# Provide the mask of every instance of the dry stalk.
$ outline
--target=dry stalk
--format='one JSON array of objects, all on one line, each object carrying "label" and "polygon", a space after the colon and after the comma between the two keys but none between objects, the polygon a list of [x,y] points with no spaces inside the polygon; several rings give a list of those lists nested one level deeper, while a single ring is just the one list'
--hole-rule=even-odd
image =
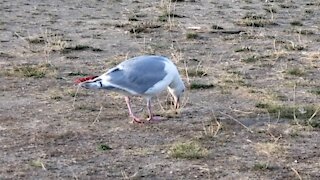
[{"label": "dry stalk", "polygon": [[75,111],[75,104],[77,95],[80,88],[80,83],[77,87],[77,89],[75,94],[73,100],[72,106]]},{"label": "dry stalk", "polygon": [[217,119],[213,112],[212,111],[213,115],[213,118],[215,121],[217,127],[215,128],[214,129],[214,125],[211,121],[211,125],[207,128],[205,126],[203,122],[202,121],[204,133],[207,137],[208,136],[216,137],[218,133],[222,126],[220,122]]},{"label": "dry stalk", "polygon": [[95,124],[97,122],[99,122],[99,118],[103,108],[103,106],[101,106],[98,114],[95,119],[91,125],[91,126]]},{"label": "dry stalk", "polygon": [[310,124],[310,123],[315,116],[316,116],[320,109],[320,105],[313,114],[308,120],[308,124]]},{"label": "dry stalk", "polygon": [[248,132],[253,133],[253,131],[238,120],[233,117],[232,116],[227,114],[220,111],[220,113],[224,115],[229,117],[231,119],[238,123],[248,131]]},{"label": "dry stalk", "polygon": [[298,172],[297,170],[292,167],[291,168],[291,169],[299,179],[300,180],[302,180],[302,178]]}]

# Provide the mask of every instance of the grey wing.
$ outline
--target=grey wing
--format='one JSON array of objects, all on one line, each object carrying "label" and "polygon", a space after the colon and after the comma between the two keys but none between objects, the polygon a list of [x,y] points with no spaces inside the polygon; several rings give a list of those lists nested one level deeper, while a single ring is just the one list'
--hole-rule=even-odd
[{"label": "grey wing", "polygon": [[120,64],[119,66],[108,71],[108,75],[110,78],[109,82],[117,86],[123,90],[128,90],[136,92],[138,94],[142,94],[152,87],[158,82],[165,78],[167,74],[165,70],[165,63],[155,56],[147,57],[140,57],[128,60]]}]

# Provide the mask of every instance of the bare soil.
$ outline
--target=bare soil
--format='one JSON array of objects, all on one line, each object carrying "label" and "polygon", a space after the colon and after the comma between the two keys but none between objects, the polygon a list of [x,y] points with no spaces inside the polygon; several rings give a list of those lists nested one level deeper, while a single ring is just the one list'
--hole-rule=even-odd
[{"label": "bare soil", "polygon": [[[320,179],[320,117],[318,113],[320,95],[320,32],[320,3],[316,0],[229,0],[209,1],[189,0],[174,2],[145,0],[108,0],[67,0],[52,1],[46,0],[1,0],[0,5],[0,134],[0,179]],[[170,57],[179,68],[186,84],[189,88],[184,98],[184,106],[178,114],[171,113],[166,92],[153,100],[154,111],[166,118],[159,123],[133,124],[129,120],[124,98],[116,93],[78,89],[74,84],[74,79],[90,75],[99,75],[125,59],[142,54],[156,54]],[[172,146],[185,142],[195,142],[208,152],[200,156],[185,158],[172,155]],[[145,101],[134,97],[134,108],[136,112],[145,107]],[[139,115],[144,117],[145,111]]]}]

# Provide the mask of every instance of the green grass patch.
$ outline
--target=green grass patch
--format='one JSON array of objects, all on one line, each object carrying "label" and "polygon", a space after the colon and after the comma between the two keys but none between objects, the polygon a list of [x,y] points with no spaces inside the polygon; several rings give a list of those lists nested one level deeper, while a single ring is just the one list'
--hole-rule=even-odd
[{"label": "green grass patch", "polygon": [[45,77],[48,73],[53,72],[55,69],[52,65],[48,64],[40,64],[38,65],[21,65],[13,67],[13,69],[7,70],[5,73],[6,75],[11,76],[19,76],[26,77],[41,78]]},{"label": "green grass patch", "polygon": [[204,71],[200,69],[189,69],[188,72],[187,71],[189,77],[201,77],[209,75]]},{"label": "green grass patch", "polygon": [[256,171],[260,171],[263,170],[261,171],[268,170],[268,168],[269,168],[267,163],[259,162],[260,163],[255,163],[252,168],[252,169]]},{"label": "green grass patch", "polygon": [[259,60],[258,56],[254,55],[251,55],[251,56],[241,59],[242,62],[249,63],[254,63]]},{"label": "green grass patch", "polygon": [[306,74],[304,70],[299,68],[290,68],[292,69],[288,69],[286,72],[287,74],[295,76],[299,76],[300,77],[305,75]]},{"label": "green grass patch", "polygon": [[59,51],[64,54],[65,54],[69,53],[73,51],[81,51],[90,50],[95,52],[99,52],[103,51],[103,50],[99,48],[95,48],[87,45],[74,45],[76,46],[71,46],[65,47]]},{"label": "green grass patch", "polygon": [[202,158],[208,155],[208,150],[200,145],[199,143],[193,142],[178,142],[180,143],[173,144],[170,149],[169,151],[169,155],[174,158],[193,159],[197,159]]},{"label": "green grass patch", "polygon": [[87,73],[77,72],[71,72],[66,75],[71,76],[87,76],[88,74]]},{"label": "green grass patch", "polygon": [[62,96],[58,94],[52,94],[51,96],[50,94],[50,99],[58,101],[62,100]]},{"label": "green grass patch", "polygon": [[144,33],[148,33],[153,29],[159,28],[162,26],[156,23],[150,22],[143,22],[145,23],[140,23],[133,26],[129,29],[129,32],[133,34]]},{"label": "green grass patch", "polygon": [[296,33],[304,35],[312,35],[316,33],[312,30],[310,29],[309,29],[293,28],[295,29],[289,30],[287,31],[290,33]]},{"label": "green grass patch", "polygon": [[[295,115],[297,119],[306,120],[307,120],[314,115],[314,114],[317,110],[317,107],[314,105],[295,106],[291,105],[284,105],[273,103],[269,103],[261,102],[256,104],[256,107],[259,108],[266,109],[272,116],[288,119],[292,119],[296,118],[294,117]],[[313,118],[315,118],[319,119],[319,115],[318,114]]]},{"label": "green grass patch", "polygon": [[29,164],[31,164],[29,165],[37,168],[44,168],[44,163],[39,159],[35,160],[31,160]]},{"label": "green grass patch", "polygon": [[305,46],[300,45],[298,44],[290,43],[286,43],[284,47],[285,49],[293,51],[300,51],[305,49]]},{"label": "green grass patch", "polygon": [[264,27],[270,25],[276,25],[276,23],[270,19],[266,19],[265,17],[261,15],[257,15],[250,13],[249,13],[246,15],[238,21],[235,23],[241,26],[247,26],[260,27]]},{"label": "green grass patch", "polygon": [[185,17],[185,16],[177,14],[175,14],[171,12],[165,12],[159,16],[158,17],[158,21],[165,22],[167,22],[169,18],[181,18]]},{"label": "green grass patch", "polygon": [[167,22],[169,18],[181,18],[185,17],[185,16],[172,13],[173,12],[166,12],[162,14],[163,15],[158,16],[158,21],[165,22]]},{"label": "green grass patch", "polygon": [[320,87],[316,87],[318,88],[312,88],[314,89],[310,90],[311,93],[316,95],[320,96]]},{"label": "green grass patch", "polygon": [[291,22],[290,21],[290,25],[295,26],[303,26],[303,23],[300,21],[296,20]]},{"label": "green grass patch", "polygon": [[195,39],[199,38],[199,35],[195,32],[190,32],[186,33],[186,38],[189,39]]},{"label": "green grass patch", "polygon": [[112,150],[112,149],[109,145],[103,144],[99,144],[97,149],[100,151],[105,151]]}]

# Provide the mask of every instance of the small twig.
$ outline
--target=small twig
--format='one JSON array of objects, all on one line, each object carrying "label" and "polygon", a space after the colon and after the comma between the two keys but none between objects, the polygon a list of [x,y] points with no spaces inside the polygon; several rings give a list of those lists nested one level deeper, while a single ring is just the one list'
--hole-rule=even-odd
[{"label": "small twig", "polygon": [[25,39],[27,38],[22,37],[21,35],[16,32],[14,34],[18,37],[22,39],[23,40],[28,43],[29,42]]},{"label": "small twig", "polygon": [[42,162],[41,161],[41,166],[43,170],[47,170]]},{"label": "small twig", "polygon": [[308,122],[309,124],[311,120],[316,116],[320,109],[320,105],[313,114],[308,120]]},{"label": "small twig", "polygon": [[302,178],[299,174],[297,170],[292,167],[291,166],[291,170],[296,174],[299,179],[300,180],[302,180]]},{"label": "small twig", "polygon": [[206,166],[197,165],[193,165],[193,167],[195,167],[199,168],[199,170],[203,171],[208,172],[208,179],[211,179],[211,175],[209,166],[207,165],[209,164],[203,164]]},{"label": "small twig", "polygon": [[80,85],[78,85],[76,92],[74,96],[73,102],[72,106],[74,110],[75,108],[75,103],[78,92],[80,88]]},{"label": "small twig", "polygon": [[221,128],[221,123],[218,121],[217,120],[215,117],[216,125],[217,123],[217,128],[214,134],[214,137],[217,136],[218,133]]},{"label": "small twig", "polygon": [[99,122],[99,117],[102,111],[103,106],[101,106],[99,112],[97,116],[91,125],[93,125],[97,122]]},{"label": "small twig", "polygon": [[213,111],[212,110],[213,118],[215,121],[217,126],[215,131],[214,132],[214,127],[213,122],[211,122],[211,126],[208,127],[208,130],[205,126],[203,122],[202,121],[203,127],[203,129],[206,136],[211,135],[209,136],[216,137],[218,133],[221,128],[222,125],[221,124],[217,119],[216,116],[215,116]]},{"label": "small twig", "polygon": [[294,107],[293,108],[293,114],[294,120],[296,124],[296,125],[301,126],[296,116],[296,84],[294,84],[293,91],[294,91],[293,98]]},{"label": "small twig", "polygon": [[125,171],[121,170],[121,172],[123,179],[127,180],[128,179],[134,179],[138,177],[139,172],[138,171],[133,174],[133,175],[129,177]]},{"label": "small twig", "polygon": [[187,60],[184,60],[185,72],[187,80],[188,85],[192,84],[190,82],[189,74],[188,73],[188,67],[186,61]]},{"label": "small twig", "polygon": [[270,123],[271,122],[269,122],[267,130],[268,134],[271,136],[275,143],[277,143],[280,138],[282,138],[282,134],[281,134],[277,137],[271,132],[270,127],[271,126]]},{"label": "small twig", "polygon": [[180,107],[181,109],[185,107],[187,104],[189,100],[189,96],[190,98],[188,91],[187,92],[186,91],[182,102],[181,103]]},{"label": "small twig", "polygon": [[229,105],[229,109],[230,109],[235,112],[239,112],[245,114],[251,114],[254,112],[248,112],[236,109],[235,109],[230,106]]},{"label": "small twig", "polygon": [[75,171],[70,170],[72,171],[72,175],[75,180],[78,180],[79,179],[75,173],[73,172]]},{"label": "small twig", "polygon": [[232,116],[227,114],[220,111],[220,113],[227,116],[233,120],[238,123],[242,126],[248,131],[251,133],[253,133],[253,131],[238,120],[233,117]]},{"label": "small twig", "polygon": [[121,172],[123,179],[129,179],[129,178],[125,171],[121,170]]},{"label": "small twig", "polygon": [[165,112],[165,110],[161,103],[159,99],[159,97],[157,97],[157,100],[160,107],[163,112]]}]

